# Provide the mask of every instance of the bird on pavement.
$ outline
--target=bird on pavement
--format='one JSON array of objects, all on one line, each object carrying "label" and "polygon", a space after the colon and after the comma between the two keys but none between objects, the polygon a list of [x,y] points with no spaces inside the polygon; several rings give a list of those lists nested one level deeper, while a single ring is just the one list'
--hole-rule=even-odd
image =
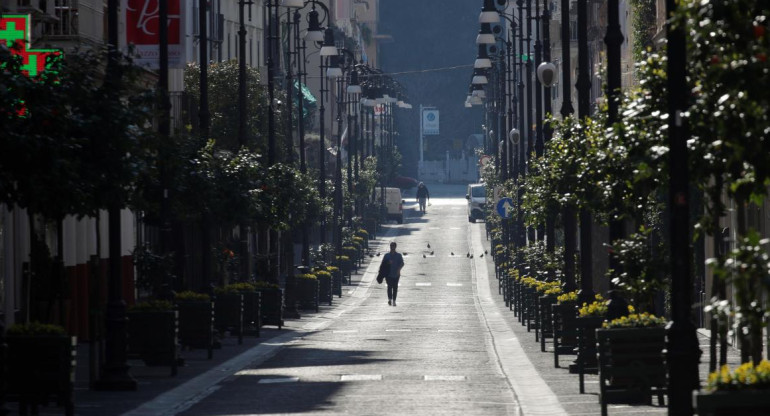
[{"label": "bird on pavement", "polygon": [[424,254],[421,256],[424,258],[426,258],[426,255]]},{"label": "bird on pavement", "polygon": [[452,252],[449,253],[451,254],[449,255],[454,256],[454,253]]},{"label": "bird on pavement", "polygon": [[431,247],[429,243],[427,245],[428,250],[429,249],[431,248]]},{"label": "bird on pavement", "polygon": [[375,256],[371,254],[370,255],[369,253],[369,257],[372,258]]},{"label": "bird on pavement", "polygon": [[379,256],[382,254],[378,252],[378,253],[375,255],[379,257]]},{"label": "bird on pavement", "polygon": [[485,254],[480,254],[479,258],[480,257],[481,259],[484,255]]},{"label": "bird on pavement", "polygon": [[488,254],[488,250],[485,250],[484,254]]},{"label": "bird on pavement", "polygon": [[466,255],[466,257],[470,257],[470,253],[468,252]]},{"label": "bird on pavement", "polygon": [[431,251],[430,254],[433,255],[434,255],[434,251]]},{"label": "bird on pavement", "polygon": [[474,256],[472,255],[468,256],[472,259]]},{"label": "bird on pavement", "polygon": [[404,256],[407,256],[409,254],[405,252],[402,252],[403,257]]}]

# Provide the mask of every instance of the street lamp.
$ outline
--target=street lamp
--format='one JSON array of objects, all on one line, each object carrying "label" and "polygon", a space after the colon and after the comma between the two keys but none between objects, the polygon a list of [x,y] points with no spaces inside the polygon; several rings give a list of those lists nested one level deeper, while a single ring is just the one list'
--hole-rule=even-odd
[{"label": "street lamp", "polygon": [[499,21],[499,17],[497,8],[495,7],[494,0],[484,0],[482,10],[479,16],[479,23],[494,23]]}]

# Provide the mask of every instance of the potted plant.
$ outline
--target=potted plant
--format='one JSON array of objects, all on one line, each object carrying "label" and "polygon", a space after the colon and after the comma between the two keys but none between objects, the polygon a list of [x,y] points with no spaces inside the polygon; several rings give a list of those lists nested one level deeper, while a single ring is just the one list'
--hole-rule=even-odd
[{"label": "potted plant", "polygon": [[208,294],[197,293],[190,291],[176,293],[175,302],[178,311],[179,333],[179,340],[181,345],[190,348],[203,348],[207,350],[209,359],[213,358],[214,338],[214,303]]},{"label": "potted plant", "polygon": [[667,380],[667,371],[665,363],[665,329],[666,319],[655,316],[646,312],[633,314],[633,307],[629,306],[629,314],[602,324],[602,329],[596,330],[597,346],[598,344],[600,401],[603,416],[607,414],[607,404],[612,403],[650,403],[652,393],[656,393],[662,406]]},{"label": "potted plant", "polygon": [[350,284],[352,279],[351,273],[352,271],[352,265],[351,258],[346,255],[339,255],[335,257],[337,263],[337,267],[339,267],[343,280],[347,277],[347,284]]},{"label": "potted plant", "polygon": [[257,281],[254,285],[256,291],[260,292],[261,325],[274,325],[281,329],[284,323],[283,319],[284,301],[284,291],[279,285],[270,283],[265,281]]},{"label": "potted plant", "polygon": [[556,304],[552,306],[552,325],[554,332],[554,367],[559,368],[559,356],[564,355],[572,355],[576,354],[578,330],[576,325],[578,292],[576,290],[558,295]]},{"label": "potted plant", "polygon": [[227,285],[226,289],[240,293],[243,297],[243,316],[244,334],[252,334],[258,337],[260,336],[261,318],[261,292],[257,290],[254,283],[246,282],[241,282]]},{"label": "potted plant", "polygon": [[707,384],[704,390],[700,392],[693,392],[694,406],[699,416],[750,416],[770,413],[770,361],[763,359],[756,365],[752,362],[744,363],[733,371],[726,365],[717,371],[709,374]]},{"label": "potted plant", "polygon": [[593,303],[584,302],[582,306],[578,309],[578,316],[575,320],[575,325],[577,329],[578,339],[578,344],[576,364],[574,368],[569,369],[579,374],[579,390],[581,394],[585,392],[585,387],[584,378],[585,374],[594,374],[598,373],[598,362],[596,356],[596,338],[595,333],[596,329],[600,328],[606,317],[608,307],[607,302],[600,294],[596,294]]},{"label": "potted plant", "polygon": [[358,264],[358,259],[359,255],[358,250],[354,245],[350,245],[342,247],[342,256],[349,258],[351,268],[357,268]]},{"label": "potted plant", "polygon": [[128,320],[127,327],[128,343],[127,348],[129,356],[135,356],[143,360],[147,366],[170,366],[172,376],[177,374],[177,368],[179,356],[178,351],[178,313],[171,302],[162,300],[151,300],[138,303],[128,308],[127,315]]},{"label": "potted plant", "polygon": [[557,302],[557,298],[562,292],[559,282],[548,282],[543,288],[542,294],[538,301],[538,315],[540,331],[540,335],[541,351],[544,352],[546,351],[545,343],[547,338],[553,338],[554,336],[553,322],[552,321],[553,307]]},{"label": "potted plant", "polygon": [[227,331],[238,336],[238,345],[242,344],[243,340],[244,314],[244,295],[235,287],[228,285],[223,287],[218,287],[214,289],[215,297],[215,307],[214,311],[215,319],[215,327],[221,335]]},{"label": "potted plant", "polygon": [[319,309],[319,283],[315,274],[309,273],[304,274],[300,274],[296,276],[297,288],[297,297],[298,307],[302,309],[313,309],[317,312]]},{"label": "potted plant", "polygon": [[329,271],[321,269],[317,269],[312,272],[316,275],[319,283],[319,302],[324,302],[332,305],[333,294],[332,291],[332,275]]},{"label": "potted plant", "polygon": [[74,404],[73,397],[76,362],[76,337],[67,335],[63,327],[33,322],[26,324],[15,324],[8,329],[6,334],[7,352],[7,380],[13,381],[7,384],[7,400],[19,402],[21,413],[26,414],[27,408],[31,406],[33,414],[37,414],[37,406],[48,404],[51,399],[64,408],[67,416],[74,415]]},{"label": "potted plant", "polygon": [[332,277],[332,291],[333,295],[337,295],[338,297],[342,297],[342,276],[339,267],[333,266],[326,266],[326,270],[331,273]]}]

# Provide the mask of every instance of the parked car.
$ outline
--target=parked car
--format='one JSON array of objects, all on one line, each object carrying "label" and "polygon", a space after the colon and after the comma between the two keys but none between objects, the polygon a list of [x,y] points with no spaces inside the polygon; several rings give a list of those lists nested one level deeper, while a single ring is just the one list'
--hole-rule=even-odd
[{"label": "parked car", "polygon": [[[403,202],[400,188],[389,187],[385,188],[385,212],[387,220],[394,220],[399,224],[403,224]],[[376,201],[379,201],[381,197],[381,187],[375,187],[375,195]]]},{"label": "parked car", "polygon": [[474,222],[478,219],[484,219],[484,210],[486,203],[486,193],[485,184],[469,184],[467,189],[466,198],[468,202],[468,222]]}]

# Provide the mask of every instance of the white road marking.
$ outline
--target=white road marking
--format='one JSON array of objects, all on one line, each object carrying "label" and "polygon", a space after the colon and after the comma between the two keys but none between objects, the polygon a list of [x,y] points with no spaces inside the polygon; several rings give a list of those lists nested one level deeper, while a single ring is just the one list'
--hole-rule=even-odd
[{"label": "white road marking", "polygon": [[458,375],[425,375],[424,378],[425,381],[464,381],[466,380],[466,376]]},{"label": "white road marking", "polygon": [[462,333],[466,331],[461,330],[441,330],[441,329],[436,332],[443,333],[441,332],[448,333]]},{"label": "white road marking", "polygon": [[336,334],[357,333],[359,331],[357,330],[333,330],[332,332]]},{"label": "white road marking", "polygon": [[461,283],[446,283],[447,286],[452,287],[460,287],[464,285]]},{"label": "white road marking", "polygon": [[410,332],[413,330],[409,329],[386,329],[386,332]]},{"label": "white road marking", "polygon": [[270,378],[260,379],[257,384],[266,384],[287,383],[292,383],[300,381],[298,377],[281,377],[279,378]]},{"label": "white road marking", "polygon": [[431,283],[422,282],[418,282],[417,281],[416,286],[430,286],[433,284]]},{"label": "white road marking", "polygon": [[356,374],[351,375],[341,375],[341,381],[382,381],[382,375],[376,375]]}]

